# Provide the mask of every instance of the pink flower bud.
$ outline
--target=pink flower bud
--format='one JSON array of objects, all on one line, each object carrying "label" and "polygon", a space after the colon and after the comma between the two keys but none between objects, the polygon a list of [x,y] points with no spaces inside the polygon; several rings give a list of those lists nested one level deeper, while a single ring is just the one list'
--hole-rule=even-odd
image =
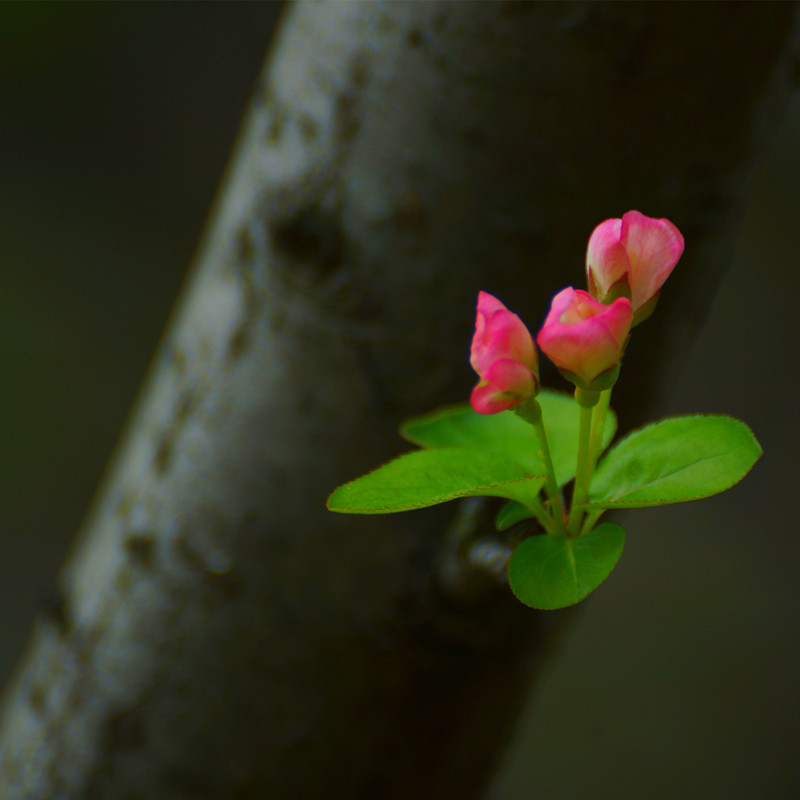
[{"label": "pink flower bud", "polygon": [[611,373],[619,364],[632,321],[633,313],[631,301],[626,298],[618,298],[610,305],[602,304],[585,291],[565,288],[552,299],[551,308],[537,337],[537,344],[567,378],[582,388],[608,388],[604,385],[610,378],[612,386],[615,376]]},{"label": "pink flower bud", "polygon": [[620,219],[609,219],[597,226],[590,237],[586,259],[587,278],[590,293],[601,302],[610,302],[618,296],[628,296],[631,300],[637,324],[652,313],[659,291],[683,253],[685,240],[677,227],[668,220],[650,218],[636,211],[629,211]]},{"label": "pink flower bud", "polygon": [[508,310],[500,300],[485,292],[479,292],[475,330],[472,342],[470,362],[477,373],[481,376],[493,362],[499,359],[513,359],[527,365],[532,372],[536,373],[538,368],[536,349],[530,333],[519,317]]},{"label": "pink flower bud", "polygon": [[470,361],[481,380],[472,393],[471,402],[477,413],[491,414],[511,408],[536,392],[538,387],[538,359],[536,349],[531,335],[518,316],[509,311],[498,299],[485,292],[479,292],[475,330],[471,347]]}]

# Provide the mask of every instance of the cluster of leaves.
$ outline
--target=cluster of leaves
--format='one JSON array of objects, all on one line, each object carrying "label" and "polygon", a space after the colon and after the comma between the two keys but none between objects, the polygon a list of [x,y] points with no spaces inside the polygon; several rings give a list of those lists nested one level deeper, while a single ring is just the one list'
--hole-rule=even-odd
[{"label": "cluster of leaves", "polygon": [[[620,558],[626,537],[622,527],[610,522],[596,523],[605,510],[656,506],[704,498],[730,488],[745,476],[763,452],[751,430],[743,422],[723,415],[693,415],[664,419],[633,432],[613,445],[598,462],[585,503],[580,508],[588,522],[581,536],[531,535],[515,548],[508,567],[509,585],[524,604],[541,609],[555,609],[579,602],[604,581]],[[405,439],[423,448],[405,454],[334,491],[327,502],[330,510],[347,513],[376,514],[413,510],[467,496],[492,496],[506,499],[496,518],[496,529],[501,532],[522,521],[540,517],[546,470],[541,449],[533,427],[512,411],[489,415],[478,414],[465,404],[442,409],[406,421],[400,430]],[[568,394],[543,389],[537,397],[551,450],[552,464],[559,488],[575,478],[579,433],[579,407]],[[607,448],[617,429],[616,417],[610,410],[605,420],[601,447]]]}]

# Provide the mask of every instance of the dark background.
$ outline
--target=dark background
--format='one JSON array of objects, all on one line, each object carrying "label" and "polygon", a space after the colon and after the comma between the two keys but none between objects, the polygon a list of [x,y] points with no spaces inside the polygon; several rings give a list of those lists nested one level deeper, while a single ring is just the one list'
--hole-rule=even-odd
[{"label": "dark background", "polygon": [[[133,401],[188,265],[280,9],[279,3],[154,4],[1,4],[0,13],[0,681],[7,677],[84,512]],[[529,714],[494,793],[505,800],[577,800],[581,798],[788,798],[800,795],[800,644],[800,541],[792,513],[798,489],[798,306],[800,276],[800,98],[797,94],[758,170],[737,234],[737,252],[677,383],[662,403],[661,413],[724,412],[742,417],[753,427],[766,451],[753,473],[731,492],[706,501],[618,516],[630,534],[625,555],[608,583],[589,601],[533,695]],[[608,208],[609,217],[629,209]]]}]

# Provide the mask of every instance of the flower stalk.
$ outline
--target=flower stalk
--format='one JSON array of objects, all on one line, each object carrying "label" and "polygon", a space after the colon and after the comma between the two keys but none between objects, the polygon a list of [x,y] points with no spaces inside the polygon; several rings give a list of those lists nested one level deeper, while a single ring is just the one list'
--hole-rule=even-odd
[{"label": "flower stalk", "polygon": [[602,391],[594,413],[589,449],[590,477],[593,473],[602,450],[603,438],[608,411],[610,407],[610,400],[613,387]]},{"label": "flower stalk", "polygon": [[567,529],[568,536],[577,537],[581,531],[581,524],[584,514],[581,507],[586,501],[591,482],[592,466],[590,455],[590,444],[594,411],[600,397],[600,392],[584,390],[576,387],[575,397],[580,409],[579,436],[576,469],[576,475]]},{"label": "flower stalk", "polygon": [[548,499],[547,505],[550,509],[550,515],[557,533],[561,535],[567,535],[564,517],[564,507],[553,464],[548,442],[546,431],[544,427],[541,406],[535,398],[529,398],[526,402],[514,408],[518,415],[533,426],[539,446],[538,454],[545,467],[545,489]]}]

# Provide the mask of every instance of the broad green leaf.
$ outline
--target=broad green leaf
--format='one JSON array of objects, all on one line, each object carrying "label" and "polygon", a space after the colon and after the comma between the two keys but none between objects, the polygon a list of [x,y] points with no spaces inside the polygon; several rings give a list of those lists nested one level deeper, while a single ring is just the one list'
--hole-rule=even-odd
[{"label": "broad green leaf", "polygon": [[[538,443],[533,427],[511,411],[490,415],[476,414],[467,403],[443,408],[422,416],[406,420],[401,427],[401,433],[408,441],[429,448],[454,447],[471,447],[500,454],[515,461],[531,472],[541,474],[544,470],[541,458],[537,455]],[[542,408],[544,425],[547,432],[551,455],[559,486],[574,478],[579,424],[579,408],[572,396],[564,393],[544,390],[536,396]],[[610,409],[606,419],[603,447],[610,443],[616,429],[616,417]]]},{"label": "broad green leaf", "polygon": [[509,500],[501,507],[496,516],[495,523],[497,531],[501,532],[508,529],[518,522],[534,517],[534,514],[524,505],[513,500]]},{"label": "broad green leaf", "polygon": [[533,608],[551,610],[572,605],[583,599],[603,582],[617,563],[625,543],[625,532],[620,526],[613,523],[602,523],[584,537],[573,539],[552,535],[536,535],[524,540],[514,552],[509,562],[508,579],[512,590],[521,602]]},{"label": "broad green leaf", "polygon": [[516,463],[492,453],[468,448],[442,448],[407,453],[363,476],[336,489],[329,498],[327,505],[330,510],[348,513],[373,514],[389,513],[420,508],[467,496],[485,495],[502,497],[524,502],[535,498],[543,484],[543,477],[532,473]]},{"label": "broad green leaf", "polygon": [[617,508],[653,506],[704,498],[732,487],[746,475],[761,455],[762,450],[750,428],[741,421],[727,416],[695,415],[667,419],[635,431],[612,448],[598,466],[590,489],[588,508]]}]

